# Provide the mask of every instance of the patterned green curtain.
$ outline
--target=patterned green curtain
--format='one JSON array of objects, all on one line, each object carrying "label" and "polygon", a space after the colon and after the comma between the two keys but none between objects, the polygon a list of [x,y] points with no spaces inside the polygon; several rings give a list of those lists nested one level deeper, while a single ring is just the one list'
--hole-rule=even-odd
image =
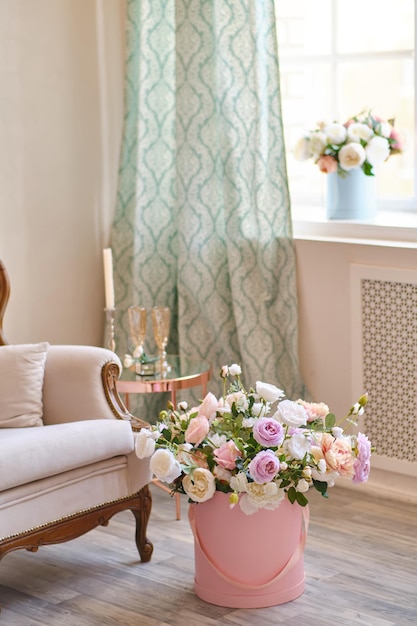
[{"label": "patterned green curtain", "polygon": [[126,113],[118,199],[112,237],[116,282],[116,337],[119,348],[126,345],[127,331],[126,308],[131,304],[168,304],[174,313],[169,351],[206,359],[213,365],[216,383],[221,364],[241,363],[247,385],[261,379],[282,386],[289,397],[300,397],[304,392],[298,366],[296,272],[281,116],[278,61],[273,0],[127,0]]}]

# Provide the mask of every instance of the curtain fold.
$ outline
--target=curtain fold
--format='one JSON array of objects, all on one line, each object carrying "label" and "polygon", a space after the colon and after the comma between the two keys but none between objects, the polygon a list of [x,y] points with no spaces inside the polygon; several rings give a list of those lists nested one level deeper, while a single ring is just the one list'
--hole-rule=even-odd
[{"label": "curtain fold", "polygon": [[126,344],[126,308],[131,304],[168,304],[174,313],[169,351],[206,359],[213,365],[216,383],[221,365],[240,362],[247,385],[261,379],[281,386],[291,398],[305,394],[298,366],[296,264],[292,232],[280,103],[279,74],[273,1],[233,0],[127,0],[126,114],[118,200],[112,238],[115,261],[117,321],[117,346]]}]

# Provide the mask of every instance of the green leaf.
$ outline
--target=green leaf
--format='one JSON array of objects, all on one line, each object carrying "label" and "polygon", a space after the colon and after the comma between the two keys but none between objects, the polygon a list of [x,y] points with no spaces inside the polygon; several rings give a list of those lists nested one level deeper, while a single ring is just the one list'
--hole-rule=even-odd
[{"label": "green leaf", "polygon": [[362,167],[365,174],[366,175],[370,176],[374,176],[374,174],[372,166],[369,162],[365,161]]},{"label": "green leaf", "polygon": [[308,500],[304,494],[300,492],[296,492],[296,500],[299,505],[303,507],[307,505],[308,504]]},{"label": "green leaf", "polygon": [[326,482],[322,481],[314,480],[313,478],[313,484],[316,490],[320,492],[322,496],[326,498],[328,497],[327,492],[327,488],[328,486]]},{"label": "green leaf", "polygon": [[170,430],[168,429],[164,429],[162,432],[163,437],[164,437],[167,442],[170,442],[171,440],[172,435]]},{"label": "green leaf", "polygon": [[320,481],[313,479],[313,484],[317,491],[318,491],[321,493],[323,493],[327,491],[327,483],[323,481]]},{"label": "green leaf", "polygon": [[334,426],[336,422],[336,418],[334,414],[330,413],[326,416],[325,421],[325,428],[328,430],[332,429]]},{"label": "green leaf", "polygon": [[295,501],[297,496],[297,493],[294,487],[292,487],[288,490],[287,495],[289,500],[292,505]]}]

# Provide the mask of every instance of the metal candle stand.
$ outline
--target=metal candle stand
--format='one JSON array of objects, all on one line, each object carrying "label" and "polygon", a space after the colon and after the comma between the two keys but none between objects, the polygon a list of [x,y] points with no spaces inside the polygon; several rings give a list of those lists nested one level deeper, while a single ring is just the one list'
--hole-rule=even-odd
[{"label": "metal candle stand", "polygon": [[105,309],[106,317],[106,330],[107,346],[111,351],[115,352],[114,326],[114,321],[115,307],[110,309]]}]

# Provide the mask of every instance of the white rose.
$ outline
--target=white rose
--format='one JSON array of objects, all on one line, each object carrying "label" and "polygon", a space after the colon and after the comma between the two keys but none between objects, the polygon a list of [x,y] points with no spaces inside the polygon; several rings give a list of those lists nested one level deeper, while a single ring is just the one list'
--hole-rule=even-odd
[{"label": "white rose", "polygon": [[297,486],[296,484],[296,491],[303,493],[307,492],[309,490],[310,486],[310,484],[305,479],[300,479],[298,482]]},{"label": "white rose", "polygon": [[389,147],[389,143],[387,139],[383,137],[375,136],[370,140],[365,149],[366,155],[366,160],[373,166],[377,166],[383,162],[389,157],[390,151]]},{"label": "white rose", "polygon": [[259,395],[262,398],[269,402],[274,402],[278,400],[285,395],[283,391],[275,386],[271,384],[260,382],[262,381],[256,381],[256,391]]},{"label": "white rose", "polygon": [[347,135],[346,127],[342,124],[336,122],[327,125],[324,129],[325,136],[328,138],[326,143],[333,144],[342,144],[346,139],[346,133]]},{"label": "white rose", "polygon": [[264,404],[259,402],[254,402],[254,403],[252,406],[252,414],[257,417],[260,417],[263,412],[264,410],[266,415],[267,411],[266,408]]},{"label": "white rose", "polygon": [[144,353],[143,347],[141,346],[136,346],[133,352],[133,357],[137,359],[141,358]]},{"label": "white rose", "polygon": [[148,429],[142,429],[138,434],[134,433],[135,443],[135,451],[136,455],[139,459],[143,459],[149,457],[154,453],[155,449],[155,438]]},{"label": "white rose", "polygon": [[296,402],[289,400],[284,400],[279,403],[276,413],[272,416],[280,422],[296,428],[304,425],[307,423],[308,417],[307,413],[304,407]]},{"label": "white rose", "polygon": [[[332,472],[320,471],[316,469],[312,468],[312,478],[320,482],[326,482],[328,486],[329,487],[333,487],[338,476],[337,472]],[[319,464],[320,466],[320,461]]]},{"label": "white rose", "polygon": [[311,155],[316,158],[322,154],[328,142],[325,133],[318,131],[311,134],[309,142]]},{"label": "white rose", "polygon": [[323,473],[326,472],[327,466],[325,459],[320,459],[318,462],[318,468],[319,472]]},{"label": "white rose", "polygon": [[169,483],[172,483],[179,475],[180,477],[182,471],[179,463],[175,458],[171,451],[166,449],[161,448],[156,450],[150,460],[150,468],[158,480]]},{"label": "white rose", "polygon": [[245,473],[243,472],[239,472],[239,473],[233,476],[232,477],[230,481],[230,487],[236,492],[246,492],[248,484],[247,478]]},{"label": "white rose", "polygon": [[134,362],[134,360],[131,355],[127,354],[125,354],[123,359],[123,363],[124,367],[129,368]]},{"label": "white rose", "polygon": [[218,433],[213,433],[209,432],[208,438],[212,447],[217,448],[221,447],[221,446],[227,442],[227,438],[226,435],[221,435]]},{"label": "white rose", "polygon": [[248,515],[256,512],[261,508],[269,510],[275,510],[279,505],[285,495],[284,490],[279,488],[275,482],[263,483],[265,484],[248,483],[247,488],[247,493],[240,500],[240,506],[243,512]]},{"label": "white rose", "polygon": [[196,502],[203,502],[213,497],[216,489],[215,480],[213,474],[208,469],[202,468],[197,468],[184,477],[183,482],[184,490],[191,499]]},{"label": "white rose", "polygon": [[392,131],[392,127],[390,123],[386,122],[379,122],[377,127],[378,133],[382,136],[386,138],[390,137]]},{"label": "white rose", "polygon": [[309,140],[305,137],[301,137],[295,145],[293,150],[295,159],[299,161],[304,161],[311,157],[310,149]]},{"label": "white rose", "polygon": [[372,136],[374,134],[372,129],[366,124],[357,122],[350,125],[347,129],[347,136],[350,141],[360,143],[360,140],[367,142]]},{"label": "white rose", "polygon": [[258,419],[255,417],[250,417],[252,418],[244,418],[242,421],[242,427],[245,428],[252,428]]},{"label": "white rose", "polygon": [[364,149],[361,144],[357,143],[349,143],[344,146],[339,150],[338,157],[340,167],[346,171],[348,171],[352,169],[361,167],[365,160],[366,154]]},{"label": "white rose", "polygon": [[225,401],[226,405],[231,409],[233,404],[235,403],[237,409],[243,412],[247,410],[249,406],[249,402],[247,397],[243,391],[238,391],[233,393],[226,396]]},{"label": "white rose", "polygon": [[240,366],[237,364],[231,364],[233,365],[229,366],[229,374],[233,376],[237,376],[241,375],[242,371]]},{"label": "white rose", "polygon": [[311,444],[307,437],[305,437],[303,433],[295,433],[290,439],[285,442],[285,449],[289,454],[292,457],[296,459],[301,460],[304,458],[305,454],[309,452],[311,448]]}]

